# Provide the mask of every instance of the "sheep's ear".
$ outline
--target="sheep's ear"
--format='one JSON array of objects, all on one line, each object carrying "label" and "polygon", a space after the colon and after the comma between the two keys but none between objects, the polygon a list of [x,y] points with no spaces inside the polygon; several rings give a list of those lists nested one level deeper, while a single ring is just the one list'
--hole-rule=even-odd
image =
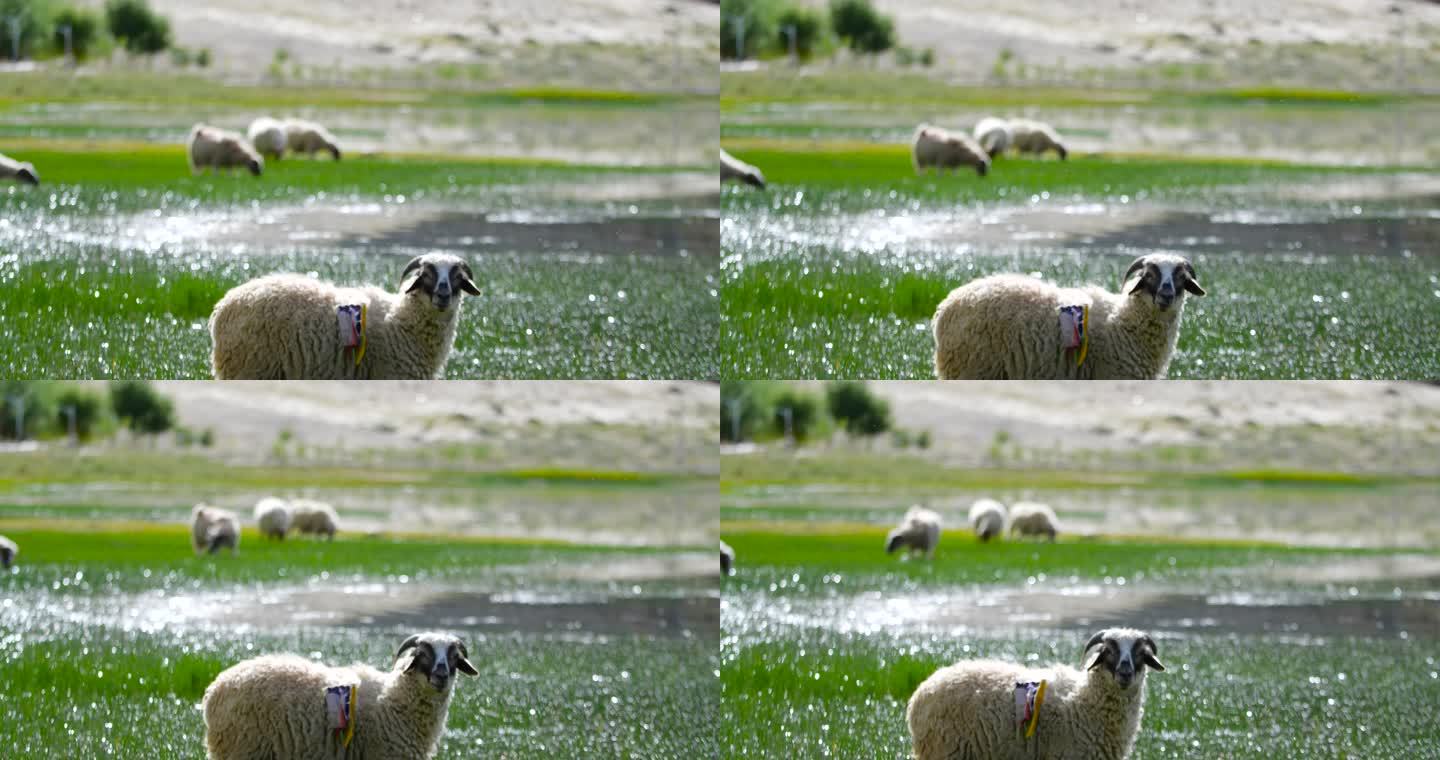
[{"label": "sheep's ear", "polygon": [[1143,278],[1144,269],[1147,265],[1146,258],[1142,256],[1134,261],[1127,270],[1122,279],[1122,283],[1121,295],[1130,295],[1138,288]]},{"label": "sheep's ear", "polygon": [[468,264],[461,262],[458,266],[459,277],[457,283],[460,289],[473,296],[482,295],[473,281],[473,274]]},{"label": "sheep's ear", "polygon": [[1104,650],[1103,647],[1097,647],[1103,642],[1104,636],[1104,631],[1095,633],[1085,646],[1082,652],[1085,658],[1084,661],[1083,670],[1088,671],[1092,670],[1099,665],[1100,659]]},{"label": "sheep's ear", "polygon": [[1141,660],[1146,666],[1158,671],[1165,671],[1164,665],[1160,662],[1156,656],[1158,648],[1151,637],[1146,636],[1141,639]]},{"label": "sheep's ear", "polygon": [[418,288],[423,274],[423,256],[418,256],[409,261],[402,273],[401,292],[406,293],[412,292]]},{"label": "sheep's ear", "polygon": [[468,660],[468,652],[463,642],[457,640],[457,648],[459,655],[456,664],[456,668],[462,672],[472,676],[478,676],[478,672]]},{"label": "sheep's ear", "polygon": [[1198,282],[1192,265],[1187,261],[1181,266],[1186,276],[1185,278],[1184,289],[1188,292],[1198,296],[1203,296],[1207,294]]}]

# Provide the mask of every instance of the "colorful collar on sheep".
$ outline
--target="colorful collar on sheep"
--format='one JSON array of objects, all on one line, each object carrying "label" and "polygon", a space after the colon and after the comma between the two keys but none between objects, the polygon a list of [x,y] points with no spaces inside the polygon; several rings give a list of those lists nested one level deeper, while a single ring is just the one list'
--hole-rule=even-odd
[{"label": "colorful collar on sheep", "polygon": [[353,737],[355,724],[357,717],[356,713],[359,685],[339,685],[326,688],[326,704],[330,727],[333,731],[334,738],[347,748]]},{"label": "colorful collar on sheep", "polygon": [[366,324],[367,310],[365,304],[337,305],[337,319],[340,339],[343,350],[354,350],[354,364],[358,366],[365,352],[366,346]]},{"label": "colorful collar on sheep", "polygon": [[1088,350],[1088,317],[1089,307],[1084,305],[1059,306],[1059,322],[1062,348],[1068,353],[1072,351],[1076,351],[1076,367],[1082,363]]},{"label": "colorful collar on sheep", "polygon": [[1015,688],[1015,701],[1017,730],[1022,737],[1027,739],[1033,737],[1037,728],[1040,709],[1043,703],[1047,682],[1043,680],[1038,682],[1017,682]]}]

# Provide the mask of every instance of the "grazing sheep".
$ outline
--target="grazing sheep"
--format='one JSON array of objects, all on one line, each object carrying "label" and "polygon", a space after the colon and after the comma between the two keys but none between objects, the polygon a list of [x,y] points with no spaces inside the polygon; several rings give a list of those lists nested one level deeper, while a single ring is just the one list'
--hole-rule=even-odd
[{"label": "grazing sheep", "polygon": [[947,169],[957,170],[966,166],[973,167],[979,176],[985,177],[990,167],[990,158],[983,148],[967,135],[957,132],[950,132],[941,128],[922,124],[915,130],[912,147],[912,161],[917,175],[932,167],[939,173]]},{"label": "grazing sheep", "polygon": [[304,499],[297,499],[292,502],[291,524],[297,533],[304,534],[323,535],[332,540],[338,529],[338,515],[331,505],[316,501]]},{"label": "grazing sheep", "polygon": [[735,554],[733,548],[731,547],[722,540],[720,543],[720,562],[722,575],[726,576],[730,575],[734,562]]},{"label": "grazing sheep", "polygon": [[284,123],[269,117],[259,117],[252,121],[247,131],[247,137],[257,152],[268,159],[279,160],[287,149],[288,139]]},{"label": "grazing sheep", "polygon": [[238,517],[230,511],[199,503],[192,510],[192,544],[196,554],[204,553],[215,554],[222,548],[229,548],[232,554],[237,552],[240,539],[240,529]]},{"label": "grazing sheep", "polygon": [[341,153],[336,139],[326,128],[315,122],[300,119],[290,118],[284,122],[287,146],[291,152],[300,153],[313,157],[316,152],[325,151],[330,153],[337,162],[341,159]]},{"label": "grazing sheep", "polygon": [[[410,636],[400,645],[393,668],[387,673],[364,664],[336,668],[294,655],[269,655],[243,661],[222,672],[206,690],[202,702],[206,730],[205,740],[210,760],[307,760],[342,757],[352,760],[425,760],[438,752],[453,692],[454,674],[478,675],[460,638],[438,632]],[[355,694],[348,724],[353,734],[345,744],[327,708],[327,692],[335,687],[349,687]]]},{"label": "grazing sheep", "polygon": [[760,169],[737,159],[721,148],[720,154],[721,164],[720,176],[722,182],[729,181],[738,181],[761,189],[765,188],[765,181]]},{"label": "grazing sheep", "polygon": [[[1142,631],[1116,628],[1097,632],[1085,646],[1083,671],[1061,664],[1038,668],[993,660],[963,661],[937,670],[916,689],[905,710],[916,760],[1123,760],[1132,750],[1143,713],[1146,668],[1163,671],[1154,640]],[[1030,701],[1028,688],[1044,682],[1043,697]],[[1026,723],[1027,713],[1034,715],[1033,723]],[[1032,724],[1033,735],[1025,736]]]},{"label": "grazing sheep", "polygon": [[969,521],[978,539],[982,542],[986,542],[992,538],[1002,534],[1005,530],[1006,512],[1004,505],[997,501],[990,499],[980,499],[973,504],[969,512]]},{"label": "grazing sheep", "polygon": [[254,516],[262,536],[279,540],[283,540],[291,525],[291,517],[289,507],[284,500],[276,498],[264,498],[257,503],[254,509]]},{"label": "grazing sheep", "polygon": [[1010,531],[1012,536],[1017,532],[1023,536],[1047,536],[1051,542],[1055,541],[1058,531],[1058,521],[1053,510],[1048,505],[1032,502],[1018,502],[1011,508],[1010,515],[1011,526]]},{"label": "grazing sheep", "polygon": [[239,134],[204,124],[197,124],[192,128],[187,139],[187,157],[192,174],[198,174],[204,170],[212,168],[218,171],[236,168],[247,169],[253,176],[259,176],[263,169],[263,160],[251,145]]},{"label": "grazing sheep", "polygon": [[400,294],[390,294],[377,287],[342,287],[298,274],[277,274],[255,279],[233,288],[216,304],[209,323],[213,343],[212,366],[216,379],[434,379],[440,377],[453,344],[460,307],[459,291],[479,296],[470,267],[458,257],[441,253],[431,253],[413,258],[402,272]]},{"label": "grazing sheep", "polygon": [[1126,272],[1120,294],[1112,294],[1100,287],[1064,288],[1023,275],[1009,274],[980,278],[954,290],[939,304],[933,321],[936,376],[941,379],[1164,379],[1176,344],[1185,294],[1206,295],[1189,260],[1173,254],[1150,254],[1136,259]]},{"label": "grazing sheep", "polygon": [[39,185],[38,175],[33,164],[17,160],[0,153],[0,180],[14,181],[24,184]]},{"label": "grazing sheep", "polygon": [[907,556],[922,552],[928,557],[933,558],[941,531],[941,518],[936,512],[914,505],[905,514],[900,525],[887,535],[885,551],[889,554],[902,547],[908,548]]},{"label": "grazing sheep", "polygon": [[1003,119],[994,117],[986,117],[977,123],[973,131],[973,135],[976,141],[992,160],[999,156],[1010,146],[1013,136],[1008,122]]},{"label": "grazing sheep", "polygon": [[12,564],[19,551],[18,545],[12,540],[5,536],[0,535],[0,569],[8,570]]},{"label": "grazing sheep", "polygon": [[1011,133],[1011,142],[1018,152],[1042,155],[1047,151],[1054,150],[1062,161],[1068,157],[1068,152],[1060,137],[1053,127],[1046,123],[1027,119],[1014,119],[1009,122]]}]

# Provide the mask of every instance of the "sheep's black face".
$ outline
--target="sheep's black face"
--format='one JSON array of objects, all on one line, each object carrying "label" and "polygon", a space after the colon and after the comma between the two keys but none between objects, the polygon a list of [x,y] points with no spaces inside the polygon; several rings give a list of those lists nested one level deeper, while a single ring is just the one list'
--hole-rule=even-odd
[{"label": "sheep's black face", "polygon": [[409,294],[419,292],[428,296],[433,306],[441,312],[449,309],[457,290],[478,296],[480,292],[473,282],[473,275],[468,265],[457,257],[441,254],[427,254],[411,260],[402,274],[402,292]]},{"label": "sheep's black face", "polygon": [[1166,311],[1179,299],[1181,290],[1199,296],[1205,295],[1205,291],[1198,282],[1192,264],[1182,257],[1171,255],[1150,255],[1137,258],[1126,272],[1121,294],[1136,296],[1148,296],[1159,310]]},{"label": "sheep's black face", "polygon": [[262,162],[258,159],[250,159],[247,164],[247,167],[250,173],[254,176],[259,176],[262,172]]},{"label": "sheep's black face", "polygon": [[1085,668],[1088,672],[1101,667],[1112,675],[1116,683],[1122,690],[1127,689],[1142,675],[1146,666],[1160,672],[1166,670],[1156,656],[1157,649],[1153,640],[1147,635],[1138,631],[1123,629],[1108,629],[1094,635],[1087,644]]},{"label": "sheep's black face", "polygon": [[442,634],[417,634],[406,640],[397,652],[397,658],[408,650],[413,649],[411,660],[404,672],[422,674],[435,690],[443,692],[450,686],[452,676],[457,672],[473,676],[479,673],[468,660],[468,653],[464,644],[457,638]]},{"label": "sheep's black face", "polygon": [[17,179],[26,184],[35,185],[39,185],[38,175],[34,172],[33,168],[27,167],[21,167],[17,173]]}]

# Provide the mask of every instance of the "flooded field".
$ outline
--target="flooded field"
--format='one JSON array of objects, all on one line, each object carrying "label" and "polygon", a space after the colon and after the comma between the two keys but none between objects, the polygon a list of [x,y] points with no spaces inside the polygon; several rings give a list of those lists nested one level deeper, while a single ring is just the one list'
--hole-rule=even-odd
[{"label": "flooded field", "polygon": [[177,149],[140,147],[133,153],[51,151],[29,153],[47,183],[39,188],[12,188],[0,194],[0,281],[15,296],[0,302],[0,330],[19,337],[0,350],[8,375],[28,377],[86,377],[203,378],[209,376],[208,314],[227,289],[253,277],[277,271],[309,273],[346,284],[377,283],[393,289],[408,258],[435,249],[467,258],[483,295],[466,300],[446,377],[704,377],[716,375],[714,331],[698,329],[715,321],[716,208],[713,182],[690,171],[571,167],[536,163],[451,162],[430,158],[360,158],[337,163],[296,160],[276,164],[262,177],[189,177]]},{"label": "flooded field", "polygon": [[988,175],[914,176],[906,150],[900,146],[755,140],[730,146],[732,151],[764,169],[770,184],[764,192],[725,191],[722,222],[722,353],[725,370],[743,377],[933,378],[932,315],[948,291],[978,277],[1001,272],[1030,273],[1066,286],[1093,283],[1115,290],[1129,261],[1148,252],[1179,252],[1192,261],[1208,296],[1187,298],[1177,349],[1169,370],[1170,378],[1414,378],[1440,375],[1433,336],[1440,325],[1440,219],[1434,211],[1440,176],[1428,171],[1233,162],[1225,160],[1089,156],[1062,162],[1006,158]]},{"label": "flooded field", "polygon": [[[358,661],[388,669],[397,643],[414,631],[443,628],[462,636],[481,675],[457,684],[440,758],[495,754],[517,758],[617,753],[650,756],[703,756],[715,754],[715,736],[698,717],[718,709],[712,679],[716,664],[716,594],[711,555],[677,548],[637,551],[594,546],[513,542],[346,537],[333,541],[265,542],[251,534],[236,557],[194,558],[185,528],[35,529],[0,520],[5,532],[24,546],[24,561],[0,576],[0,637],[17,645],[0,648],[8,684],[0,703],[10,757],[39,759],[61,754],[182,757],[200,756],[204,726],[197,705],[205,687],[223,668],[260,653],[289,651],[335,665]],[[77,656],[53,657],[57,648]],[[94,702],[105,709],[78,709]]]}]

